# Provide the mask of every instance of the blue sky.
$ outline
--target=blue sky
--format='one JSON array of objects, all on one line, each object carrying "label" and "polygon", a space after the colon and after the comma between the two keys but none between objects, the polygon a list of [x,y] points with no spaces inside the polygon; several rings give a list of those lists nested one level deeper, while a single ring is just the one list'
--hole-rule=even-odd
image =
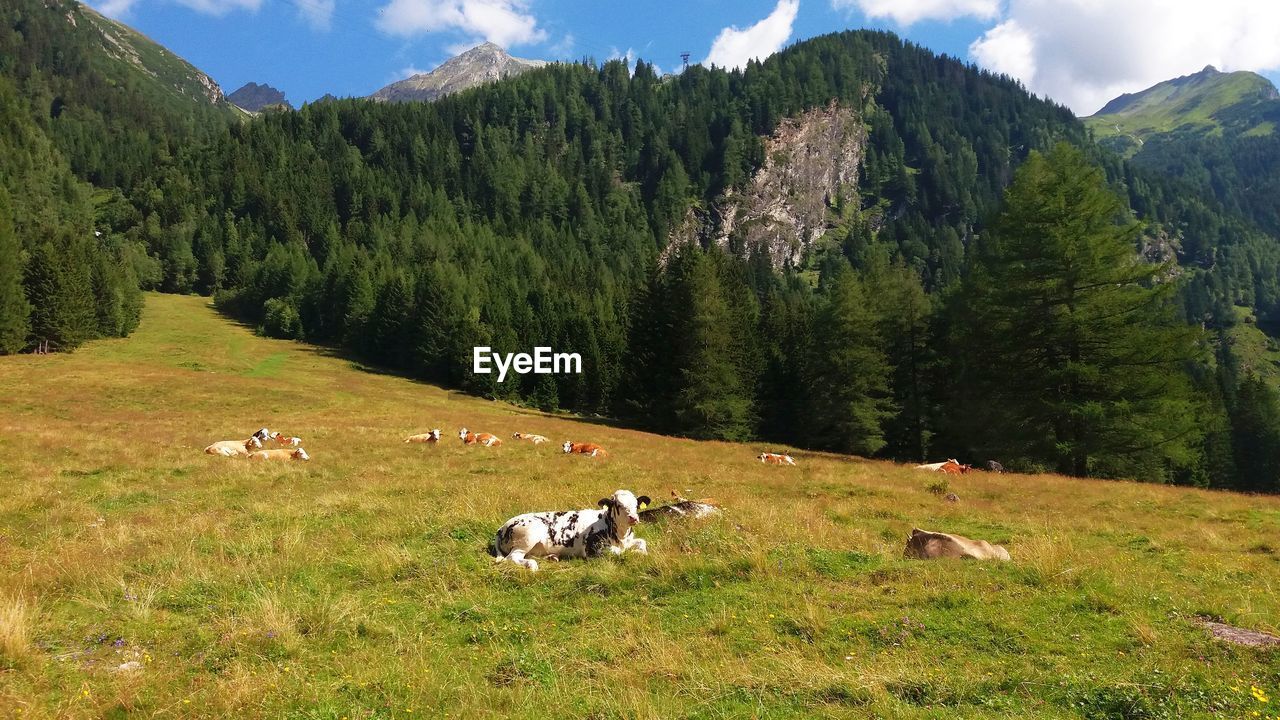
[{"label": "blue sky", "polygon": [[691,61],[736,65],[802,39],[847,28],[872,27],[890,29],[924,46],[1018,77],[1032,89],[1088,114],[1111,97],[1213,64],[1224,69],[1251,69],[1280,80],[1280,3],[1251,0],[1112,0],[1100,3],[1095,0],[685,0],[681,1],[553,0],[90,0],[90,4],[140,30],[208,73],[229,92],[249,81],[265,82],[283,90],[295,105],[325,95],[366,95],[415,71],[427,71],[458,51],[483,40],[495,41],[520,57],[567,60],[630,55],[656,63],[664,72],[679,69],[681,51],[691,52]]}]

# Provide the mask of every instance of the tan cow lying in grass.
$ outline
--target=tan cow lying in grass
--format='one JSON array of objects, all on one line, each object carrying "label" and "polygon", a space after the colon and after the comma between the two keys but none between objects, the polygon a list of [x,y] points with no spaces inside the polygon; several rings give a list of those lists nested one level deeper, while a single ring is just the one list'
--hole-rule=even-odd
[{"label": "tan cow lying in grass", "polygon": [[514,432],[512,437],[517,440],[525,440],[537,445],[548,442],[548,438],[544,436],[533,434],[518,432]]},{"label": "tan cow lying in grass", "polygon": [[256,434],[243,441],[237,441],[229,440],[216,442],[204,448],[204,453],[226,457],[237,457],[248,456],[254,449],[262,449],[262,445]]},{"label": "tan cow lying in grass", "polygon": [[418,434],[407,437],[404,441],[406,443],[439,443],[441,436],[441,431],[437,428],[427,433]]},{"label": "tan cow lying in grass", "polygon": [[763,452],[756,458],[765,464],[786,465],[796,466],[796,464],[793,458],[788,455],[775,453]]},{"label": "tan cow lying in grass", "polygon": [[473,433],[465,428],[461,428],[459,432],[460,439],[467,445],[480,444],[489,447],[495,447],[501,445],[502,441],[497,436],[487,433]]},{"label": "tan cow lying in grass", "polygon": [[960,536],[943,533],[926,531],[915,528],[908,539],[904,553],[904,557],[922,559],[955,558],[1009,561],[1011,556],[1004,547],[981,540],[975,540]]},{"label": "tan cow lying in grass", "polygon": [[606,450],[598,445],[590,443],[574,443],[570,441],[566,441],[562,446],[563,452],[567,454],[583,454],[592,457],[607,458],[608,454]]},{"label": "tan cow lying in grass", "polygon": [[947,473],[950,474],[964,474],[970,471],[972,467],[968,465],[961,464],[955,459],[949,459],[943,462],[918,465],[913,469]]},{"label": "tan cow lying in grass", "polygon": [[509,561],[533,571],[538,570],[538,563],[532,558],[541,557],[554,561],[564,558],[583,558],[596,557],[607,551],[617,556],[628,550],[647,554],[647,544],[643,539],[635,538],[631,530],[639,521],[639,509],[650,502],[647,496],[636,497],[631,491],[618,490],[611,497],[600,500],[598,504],[601,509],[528,513],[511,518],[497,532],[494,545],[495,563]]},{"label": "tan cow lying in grass", "polygon": [[309,461],[310,457],[303,448],[298,448],[293,450],[285,449],[272,449],[253,452],[248,455],[249,460],[292,460]]}]

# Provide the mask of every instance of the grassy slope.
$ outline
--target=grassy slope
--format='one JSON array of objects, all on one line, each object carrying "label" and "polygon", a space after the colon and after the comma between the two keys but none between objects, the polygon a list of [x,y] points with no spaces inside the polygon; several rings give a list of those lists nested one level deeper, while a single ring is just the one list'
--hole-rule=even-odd
[{"label": "grassy slope", "polygon": [[1221,134],[1224,122],[1246,125],[1234,129],[1248,135],[1267,134],[1272,127],[1270,122],[1248,121],[1277,101],[1260,99],[1273,87],[1267,79],[1252,72],[1240,72],[1205,74],[1160,83],[1137,94],[1129,104],[1117,112],[1099,113],[1083,120],[1103,144],[1115,145],[1129,139],[1128,150],[1139,150],[1140,143],[1153,135],[1180,132]]},{"label": "grassy slope", "polygon": [[1253,315],[1250,309],[1237,306],[1233,309],[1239,322],[1228,331],[1233,351],[1239,359],[1241,370],[1253,373],[1265,380],[1272,388],[1280,390],[1280,340],[1272,337],[1254,324],[1244,319]]},{"label": "grassy slope", "polygon": [[[672,439],[541,415],[358,369],[307,346],[258,338],[216,317],[200,298],[150,296],[140,332],[130,339],[97,342],[70,356],[0,358],[0,717],[228,716],[285,718],[518,717],[1243,717],[1262,704],[1247,694],[1250,682],[1280,697],[1280,656],[1211,641],[1189,618],[1207,613],[1247,627],[1280,630],[1280,500],[1136,484],[973,473],[950,483],[962,502],[949,505],[925,489],[935,477],[883,462],[799,453],[800,468],[764,467],[752,460],[756,447]],[[652,555],[544,565],[538,574],[491,564],[484,547],[501,521],[524,510],[585,507],[620,486],[660,497],[673,487],[692,497],[715,496],[729,509],[722,519],[679,527],[642,526]],[[439,425],[447,436],[463,425],[505,436],[515,430],[603,443],[614,457],[601,463],[509,442],[499,449],[405,446],[401,437]],[[902,542],[912,526],[961,532],[1008,544],[1014,563],[903,561]],[[200,454],[207,442],[242,436],[263,424],[305,438],[312,463],[260,466]],[[136,658],[141,671],[111,671]]]}]

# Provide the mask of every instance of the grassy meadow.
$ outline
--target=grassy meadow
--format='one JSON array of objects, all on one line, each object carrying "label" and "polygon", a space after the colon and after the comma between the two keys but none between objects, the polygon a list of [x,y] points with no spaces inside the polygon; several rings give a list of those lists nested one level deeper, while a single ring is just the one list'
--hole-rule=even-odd
[{"label": "grassy meadow", "polygon": [[[885,462],[796,451],[797,468],[762,466],[753,457],[765,447],[672,439],[485,401],[364,369],[318,348],[261,338],[215,314],[203,298],[151,295],[140,330],[130,339],[94,342],[72,355],[0,357],[0,717],[11,718],[734,718],[1221,718],[1280,717],[1280,651],[1231,646],[1208,636],[1197,616],[1275,633],[1280,630],[1280,498],[1055,477],[975,473],[949,480]],[[486,548],[500,523],[521,511],[585,508],[619,487],[654,497],[714,497],[726,511],[710,520],[638,527],[650,555],[544,564],[537,574],[492,562]],[[911,527],[959,533],[1006,545],[1014,560],[1006,564],[901,559]],[[262,425],[304,439],[311,463],[256,464],[201,454],[209,442],[244,437]],[[455,435],[460,425],[508,438],[514,430],[546,434],[556,446],[463,447]],[[605,462],[560,454],[565,440],[599,442],[611,451]],[[445,434],[440,447],[404,445],[403,436],[437,427]]]}]

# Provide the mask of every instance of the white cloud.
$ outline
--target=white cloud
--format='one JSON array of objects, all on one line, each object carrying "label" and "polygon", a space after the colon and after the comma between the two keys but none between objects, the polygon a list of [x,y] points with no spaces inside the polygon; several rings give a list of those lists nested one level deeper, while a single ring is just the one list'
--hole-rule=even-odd
[{"label": "white cloud", "polygon": [[749,60],[765,58],[781,49],[791,35],[793,24],[798,12],[799,0],[780,0],[774,10],[764,19],[745,29],[740,29],[735,26],[724,28],[713,41],[711,49],[703,64],[733,69],[745,66]]},{"label": "white cloud", "polygon": [[120,18],[128,14],[137,0],[99,0],[90,3],[98,11],[104,15],[114,18]]},{"label": "white cloud", "polygon": [[292,0],[302,18],[316,30],[327,30],[331,28],[333,15],[335,10],[336,0]]},{"label": "white cloud", "polygon": [[562,39],[549,46],[547,49],[551,57],[558,58],[569,58],[573,53],[575,48],[576,40],[574,36],[570,33],[566,33]]},{"label": "white cloud", "polygon": [[991,20],[998,17],[1000,10],[1000,0],[831,0],[832,7],[837,10],[858,10],[871,19],[889,19],[902,26],[908,26],[925,19],[949,21],[964,17],[972,17],[983,20]]},{"label": "white cloud", "polygon": [[390,35],[406,37],[429,33],[453,31],[492,42],[505,47],[543,42],[547,36],[546,32],[538,27],[536,18],[528,11],[528,0],[392,0],[379,10],[376,24],[380,30]]},{"label": "white cloud", "polygon": [[[167,0],[203,14],[215,16],[224,16],[234,11],[241,10],[256,11],[261,7],[263,0]],[[91,3],[98,11],[110,17],[117,18],[127,15],[135,6],[139,4],[140,0],[99,0]],[[296,0],[300,5],[304,2],[329,2],[331,5],[333,0]]]},{"label": "white cloud", "polygon": [[1280,68],[1280,2],[1267,0],[1131,0],[1010,0],[1003,21],[969,46],[970,56],[982,66],[1017,77],[1033,91],[1054,98],[1081,114],[1092,113],[1118,94],[1137,91],[1169,78],[1196,72],[1209,63],[1221,69],[1265,71]]}]

